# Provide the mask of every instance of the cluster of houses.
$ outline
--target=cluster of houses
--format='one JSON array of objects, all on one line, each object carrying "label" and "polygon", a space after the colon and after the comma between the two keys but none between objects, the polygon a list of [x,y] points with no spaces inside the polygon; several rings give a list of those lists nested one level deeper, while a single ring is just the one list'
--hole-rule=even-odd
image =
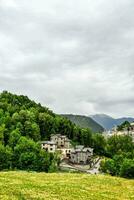
[{"label": "cluster of houses", "polygon": [[134,122],[132,122],[131,124],[130,122],[130,127],[126,128],[125,127],[122,131],[118,131],[118,129],[115,125],[115,128],[114,126],[112,130],[104,132],[104,135],[108,137],[115,135],[128,135],[132,137],[134,143]]},{"label": "cluster of houses", "polygon": [[71,163],[78,164],[87,164],[91,162],[93,155],[93,149],[91,148],[85,148],[84,146],[80,145],[76,146],[75,148],[71,145],[71,141],[67,138],[67,136],[59,134],[55,134],[57,135],[52,135],[50,141],[42,141],[41,144],[42,149],[44,149],[46,151],[53,153],[57,151],[60,151],[61,153],[62,159],[68,159]]}]

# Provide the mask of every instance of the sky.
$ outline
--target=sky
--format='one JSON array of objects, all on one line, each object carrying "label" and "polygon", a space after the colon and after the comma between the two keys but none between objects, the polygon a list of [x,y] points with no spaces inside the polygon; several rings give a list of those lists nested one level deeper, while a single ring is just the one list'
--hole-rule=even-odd
[{"label": "sky", "polygon": [[18,94],[23,94],[36,101],[41,103],[57,113],[68,113],[86,115],[105,113],[114,117],[129,116],[134,116],[134,23],[134,0],[44,0],[0,0],[0,92],[6,90]]}]

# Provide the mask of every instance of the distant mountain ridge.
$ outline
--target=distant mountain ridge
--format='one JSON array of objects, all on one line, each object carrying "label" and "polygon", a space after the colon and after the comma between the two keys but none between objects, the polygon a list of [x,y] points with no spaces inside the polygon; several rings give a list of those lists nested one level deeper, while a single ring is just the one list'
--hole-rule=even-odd
[{"label": "distant mountain ridge", "polygon": [[82,128],[89,128],[94,132],[103,132],[104,130],[104,128],[99,124],[91,118],[86,116],[79,115],[67,114],[62,114],[61,116],[65,117],[67,118],[75,124],[81,127]]},{"label": "distant mountain ridge", "polygon": [[94,115],[90,115],[89,117],[90,117],[102,126],[107,130],[110,130],[115,126],[119,125],[125,121],[133,122],[134,120],[134,118],[130,117],[126,117],[118,118],[117,119],[113,118],[110,116],[103,114],[98,114]]}]

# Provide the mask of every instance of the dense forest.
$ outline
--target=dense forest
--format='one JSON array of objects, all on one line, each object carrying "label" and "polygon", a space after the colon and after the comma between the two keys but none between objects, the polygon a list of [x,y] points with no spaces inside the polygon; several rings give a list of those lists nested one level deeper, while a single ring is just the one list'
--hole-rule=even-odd
[{"label": "dense forest", "polygon": [[101,165],[101,169],[103,172],[130,178],[134,177],[134,144],[130,136],[114,136],[107,139],[100,133],[92,133],[91,129],[85,128],[81,128],[72,123],[69,119],[60,116],[54,113],[47,108],[30,100],[27,96],[20,95],[20,96],[5,91],[0,94],[0,170],[11,169],[29,170],[51,172],[57,170],[60,160],[58,153],[53,154],[46,152],[41,149],[40,142],[42,140],[49,140],[52,133],[53,134],[58,134],[67,135],[69,139],[71,139],[73,145],[80,144],[94,148],[94,155],[103,156],[104,158]]}]

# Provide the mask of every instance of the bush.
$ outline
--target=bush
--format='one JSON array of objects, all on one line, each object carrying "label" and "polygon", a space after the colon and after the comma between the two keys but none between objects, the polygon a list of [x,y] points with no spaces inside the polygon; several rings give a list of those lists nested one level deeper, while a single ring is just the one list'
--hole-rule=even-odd
[{"label": "bush", "polygon": [[105,173],[108,173],[112,175],[116,175],[116,168],[115,163],[113,159],[104,159],[101,163],[100,170]]},{"label": "bush", "polygon": [[123,163],[120,170],[120,175],[121,177],[130,178],[134,178],[134,158],[133,160],[131,159],[124,159]]}]

